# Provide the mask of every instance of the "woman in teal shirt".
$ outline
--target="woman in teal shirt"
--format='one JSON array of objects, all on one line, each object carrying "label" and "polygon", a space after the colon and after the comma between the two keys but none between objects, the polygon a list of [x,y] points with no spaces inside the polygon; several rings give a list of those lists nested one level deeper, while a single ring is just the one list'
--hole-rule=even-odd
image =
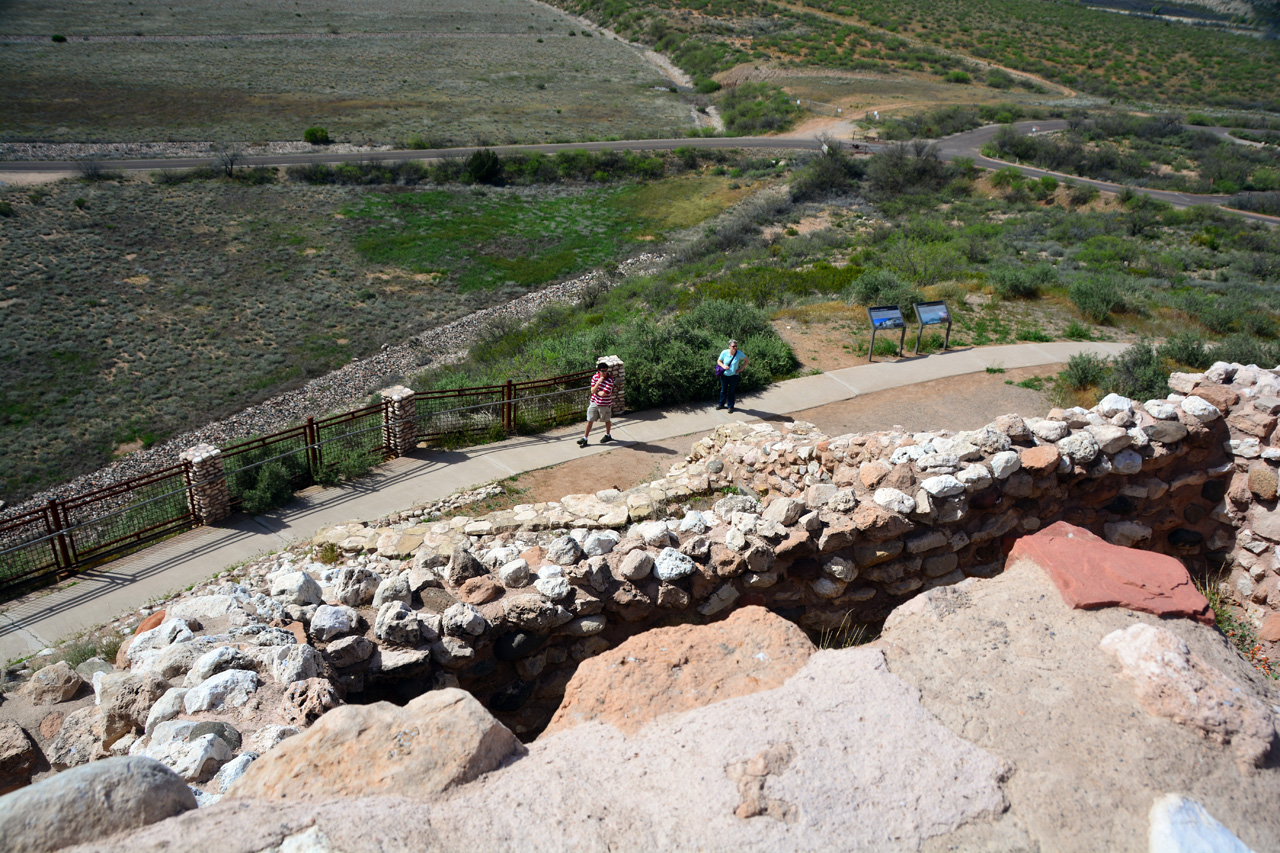
[{"label": "woman in teal shirt", "polygon": [[720,376],[720,396],[717,409],[727,408],[729,415],[735,412],[736,391],[740,378],[741,371],[748,365],[749,361],[745,354],[740,352],[736,340],[730,340],[728,347],[720,355],[717,361],[718,372]]}]

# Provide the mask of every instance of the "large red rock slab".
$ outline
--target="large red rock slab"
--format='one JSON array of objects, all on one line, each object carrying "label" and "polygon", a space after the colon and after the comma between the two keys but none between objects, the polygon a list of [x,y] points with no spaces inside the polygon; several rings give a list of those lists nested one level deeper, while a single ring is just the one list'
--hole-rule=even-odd
[{"label": "large red rock slab", "polygon": [[1058,522],[1033,535],[1020,538],[1010,552],[1009,561],[1027,559],[1042,567],[1050,576],[1067,604],[1076,609],[1094,609],[1120,607],[1162,616],[1191,618],[1206,624],[1214,625],[1214,615],[1207,600],[1196,589],[1185,567],[1174,557],[1112,545],[1086,530],[1064,522]]},{"label": "large red rock slab", "polygon": [[630,735],[660,715],[679,712],[778,687],[803,666],[816,648],[806,635],[794,624],[761,607],[743,607],[723,621],[703,626],[686,625],[652,630],[629,639],[617,647],[582,663],[567,686],[565,697],[543,736],[591,721],[603,721]]}]

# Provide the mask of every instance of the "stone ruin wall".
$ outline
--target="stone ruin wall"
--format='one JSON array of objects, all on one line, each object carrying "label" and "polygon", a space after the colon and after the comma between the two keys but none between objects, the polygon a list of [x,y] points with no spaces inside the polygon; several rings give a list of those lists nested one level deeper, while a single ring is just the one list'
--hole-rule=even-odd
[{"label": "stone ruin wall", "polygon": [[[766,606],[820,636],[878,620],[918,591],[1000,572],[1015,538],[1060,519],[1091,530],[1111,542],[1178,556],[1197,578],[1230,566],[1229,589],[1265,637],[1278,626],[1280,513],[1276,511],[1280,372],[1219,363],[1204,374],[1173,374],[1169,399],[1139,403],[1111,394],[1093,409],[1052,410],[1046,418],[1004,417],[977,431],[824,436],[809,424],[730,424],[717,428],[663,479],[625,492],[611,490],[474,517],[431,522],[410,514],[370,527],[357,523],[319,532],[312,545],[337,544],[343,556],[338,565],[272,563],[258,570],[289,615],[305,623],[331,678],[350,701],[403,700],[432,687],[458,685],[470,690],[516,733],[534,734],[549,720],[577,663],[650,628],[679,622],[710,621],[748,603]],[[319,596],[296,596],[298,575],[317,580]],[[697,512],[700,497],[730,487],[740,490]]]}]

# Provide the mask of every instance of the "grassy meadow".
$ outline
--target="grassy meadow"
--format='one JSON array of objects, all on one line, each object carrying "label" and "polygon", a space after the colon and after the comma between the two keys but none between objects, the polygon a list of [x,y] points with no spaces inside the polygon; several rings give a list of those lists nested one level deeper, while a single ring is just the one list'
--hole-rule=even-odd
[{"label": "grassy meadow", "polygon": [[56,5],[16,0],[5,3],[0,31],[0,141],[213,141],[227,144],[276,140],[301,140],[306,127],[323,125],[337,142],[448,145],[679,135],[693,126],[687,102],[667,89],[669,81],[621,43],[580,33],[576,25],[544,7],[513,0],[483,0],[467,4],[414,4],[384,0],[325,9],[252,0],[238,3],[154,2],[143,0],[107,7],[81,0]]},{"label": "grassy meadow", "polygon": [[65,182],[34,190],[0,190],[0,267],[8,271],[0,300],[0,495],[9,502],[45,485],[100,467],[121,444],[158,439],[243,407],[422,330],[641,250],[730,206],[750,191],[723,175],[689,173],[672,160],[680,174],[666,180],[495,187],[452,183],[417,187],[314,185],[292,181],[253,185],[220,179],[162,182],[131,181]]}]

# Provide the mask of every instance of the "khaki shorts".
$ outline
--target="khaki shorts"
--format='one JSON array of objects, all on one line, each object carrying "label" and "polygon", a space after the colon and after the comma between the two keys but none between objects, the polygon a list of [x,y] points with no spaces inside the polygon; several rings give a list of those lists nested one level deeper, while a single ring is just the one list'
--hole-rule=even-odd
[{"label": "khaki shorts", "polygon": [[599,406],[593,403],[588,405],[586,419],[588,423],[602,420],[606,422],[611,422],[612,406]]}]

